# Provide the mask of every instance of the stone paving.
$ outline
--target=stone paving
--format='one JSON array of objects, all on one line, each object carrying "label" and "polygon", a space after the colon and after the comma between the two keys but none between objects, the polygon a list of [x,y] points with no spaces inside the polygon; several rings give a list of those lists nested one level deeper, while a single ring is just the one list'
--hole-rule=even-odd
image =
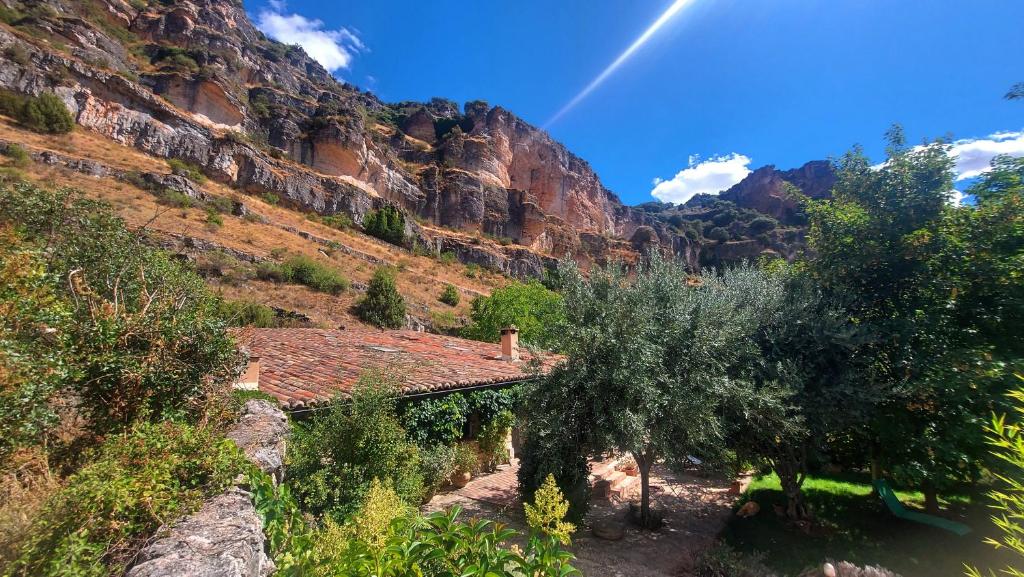
[{"label": "stone paving", "polygon": [[[574,535],[572,549],[577,558],[576,565],[587,577],[687,577],[695,557],[711,544],[727,523],[736,497],[728,492],[731,480],[705,477],[692,473],[676,474],[656,466],[651,478],[652,498],[665,513],[665,527],[656,532],[642,531],[625,522],[629,507],[627,500],[591,501],[590,513]],[[424,512],[443,510],[456,506],[462,507],[464,519],[472,517],[489,519],[503,523],[521,532],[526,529],[523,513],[516,494],[518,464],[503,466],[495,473],[474,478],[466,487],[439,494],[423,507]],[[616,541],[603,540],[593,536],[592,527],[597,523],[621,526],[624,530],[624,538]]]}]

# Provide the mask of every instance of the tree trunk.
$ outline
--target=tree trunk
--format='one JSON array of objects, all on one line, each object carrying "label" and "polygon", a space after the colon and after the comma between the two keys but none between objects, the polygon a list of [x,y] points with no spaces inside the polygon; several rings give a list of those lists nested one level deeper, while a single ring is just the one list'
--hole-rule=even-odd
[{"label": "tree trunk", "polygon": [[786,514],[789,519],[796,520],[801,520],[806,519],[808,515],[800,480],[796,471],[787,471],[786,474],[776,471],[779,476],[781,485],[787,500]]},{"label": "tree trunk", "polygon": [[937,490],[931,482],[926,480],[923,484],[922,489],[925,499],[925,507],[927,513],[934,514],[938,514],[940,511],[937,494]]},{"label": "tree trunk", "polygon": [[648,529],[653,528],[652,518],[650,508],[650,473],[653,459],[644,454],[638,453],[634,453],[634,457],[637,463],[641,479],[641,497],[640,520],[641,526]]},{"label": "tree trunk", "polygon": [[869,461],[870,459],[870,471],[872,483],[872,497],[874,498],[878,497],[877,489],[874,486],[874,482],[882,478],[882,472],[881,463],[878,455],[879,451],[876,441],[871,443]]}]

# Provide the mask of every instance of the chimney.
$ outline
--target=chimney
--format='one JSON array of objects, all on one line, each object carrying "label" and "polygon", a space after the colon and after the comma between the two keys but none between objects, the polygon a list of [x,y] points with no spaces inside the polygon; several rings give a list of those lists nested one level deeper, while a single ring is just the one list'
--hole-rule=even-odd
[{"label": "chimney", "polygon": [[518,338],[518,330],[514,325],[509,327],[501,329],[501,359],[507,361],[518,361],[520,357],[519,353]]},{"label": "chimney", "polygon": [[255,391],[259,389],[260,365],[260,357],[254,356],[250,356],[248,365],[245,371],[235,383],[233,388],[237,390],[242,390]]}]

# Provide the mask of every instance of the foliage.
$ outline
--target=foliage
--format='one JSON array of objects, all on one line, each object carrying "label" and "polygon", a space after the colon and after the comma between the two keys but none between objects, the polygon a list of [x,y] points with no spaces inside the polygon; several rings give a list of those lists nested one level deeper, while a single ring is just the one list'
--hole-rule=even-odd
[{"label": "foliage", "polygon": [[483,468],[488,471],[493,471],[500,464],[507,462],[510,456],[505,442],[515,418],[511,412],[503,411],[481,426],[477,438],[480,449]]},{"label": "foliage", "polygon": [[734,400],[737,392],[728,372],[740,359],[749,358],[753,347],[750,337],[758,327],[761,313],[783,297],[782,287],[761,271],[748,266],[725,270],[722,276],[704,275],[696,280],[689,279],[682,266],[652,253],[647,263],[638,266],[632,283],[619,266],[594,269],[586,279],[571,262],[562,264],[566,321],[557,328],[566,361],[553,369],[542,386],[531,389],[526,412],[548,436],[562,434],[570,425],[586,432],[580,442],[585,454],[597,454],[616,449],[631,452],[639,467],[641,479],[641,523],[651,526],[649,482],[652,464],[663,457],[669,465],[684,464],[694,454],[709,462],[720,459],[723,436],[722,408]]},{"label": "foliage", "polygon": [[327,226],[344,231],[352,228],[353,222],[351,218],[344,214],[338,213],[339,214],[327,215],[323,215],[313,214],[307,215],[307,218],[315,222],[319,222]]},{"label": "foliage", "polygon": [[397,207],[386,205],[379,210],[371,211],[364,217],[363,226],[365,233],[395,245],[402,245],[405,241],[405,216]]},{"label": "foliage", "polygon": [[106,204],[84,199],[70,189],[46,191],[24,182],[0,187],[0,222],[16,226],[29,246],[46,247],[45,259],[46,273],[57,296],[67,304],[70,319],[59,338],[69,343],[59,349],[70,370],[61,385],[66,393],[78,399],[78,407],[90,431],[100,434],[122,430],[141,417],[156,420],[198,415],[212,384],[226,382],[235,357],[235,348],[218,313],[218,302],[194,271],[162,251],[148,247]]},{"label": "foliage", "polygon": [[728,230],[722,227],[713,227],[707,235],[707,238],[714,240],[718,242],[725,242],[730,240],[731,236]]},{"label": "foliage", "polygon": [[[553,476],[570,503],[568,518],[576,522],[582,522],[588,508],[591,491],[589,476],[588,452],[583,438],[582,421],[572,414],[563,419],[556,419],[552,416],[530,415],[524,435],[524,441],[519,456],[520,466],[518,474],[519,491],[525,500],[530,500],[549,475]],[[543,387],[545,383],[541,381],[531,386]]]},{"label": "foliage", "polygon": [[164,523],[197,509],[204,499],[226,489],[242,469],[244,457],[233,442],[217,437],[209,431],[171,423],[152,424],[140,423],[123,434],[109,437],[99,450],[95,460],[69,478],[65,487],[50,499],[35,522],[21,555],[7,570],[8,575],[104,575],[121,572],[149,536]]},{"label": "foliage", "polygon": [[717,544],[702,553],[697,559],[694,570],[695,577],[770,577],[774,575],[770,570],[763,566],[757,556],[748,556],[736,551],[727,545],[723,544]]},{"label": "foliage", "polygon": [[542,485],[534,494],[534,504],[524,503],[524,507],[527,524],[534,530],[556,539],[563,545],[569,545],[571,535],[575,530],[575,526],[571,523],[564,521],[570,505],[564,498],[556,483],[553,475],[549,474]]},{"label": "foliage", "polygon": [[445,485],[456,471],[456,449],[454,445],[443,445],[439,444],[420,449],[421,461],[421,468],[424,480],[424,500],[430,499],[439,489]]},{"label": "foliage", "polygon": [[260,263],[257,267],[257,276],[262,279],[277,282],[302,284],[316,291],[336,295],[346,291],[350,285],[349,280],[332,267],[306,255],[295,255],[282,263],[266,262]]},{"label": "foliage", "polygon": [[863,337],[841,307],[826,299],[810,279],[796,271],[777,266],[767,279],[784,297],[771,300],[760,316],[760,324],[753,338],[758,347],[750,358],[741,362],[738,382],[744,386],[738,402],[728,408],[738,412],[730,417],[730,443],[743,457],[765,459],[779,476],[788,498],[786,514],[795,519],[807,517],[801,486],[807,475],[809,463],[827,450],[825,442],[863,424],[869,419],[878,394],[863,382],[857,369],[863,364],[855,356]]},{"label": "foliage", "polygon": [[470,444],[465,443],[455,444],[454,461],[455,471],[459,473],[467,473],[474,474],[478,472],[480,464],[478,454]]},{"label": "foliage", "polygon": [[563,317],[562,296],[546,288],[539,282],[534,280],[527,283],[514,282],[506,286],[494,290],[491,295],[478,297],[473,300],[471,311],[472,324],[463,329],[463,337],[488,342],[499,342],[501,329],[514,325],[519,329],[519,336],[524,342],[549,349],[555,342],[555,328]]},{"label": "foliage", "polygon": [[171,158],[166,161],[170,167],[173,174],[185,177],[199,184],[206,183],[206,177],[201,168],[195,165],[176,158]]},{"label": "foliage", "polygon": [[758,235],[775,229],[778,224],[776,220],[767,216],[761,216],[750,221],[747,225],[747,232],[751,235]]},{"label": "foliage", "polygon": [[463,394],[457,392],[438,397],[405,401],[401,409],[401,424],[405,428],[408,438],[422,448],[437,445],[450,445],[461,438],[470,410],[469,402]]},{"label": "foliage", "polygon": [[384,374],[367,374],[355,385],[350,399],[337,398],[330,409],[310,417],[309,422],[297,427],[288,448],[288,472],[295,495],[303,509],[316,515],[327,515],[340,522],[363,500],[374,478],[392,488],[407,504],[419,503],[423,482],[418,448],[408,440],[396,416],[395,402],[396,384]]},{"label": "foliage", "polygon": [[[1008,394],[1015,402],[1014,410],[1015,420],[1008,424],[1005,414],[994,416],[991,424],[987,429],[994,455],[1005,463],[1007,471],[997,477],[1005,486],[988,494],[995,503],[992,507],[999,513],[991,518],[996,527],[1001,533],[1000,538],[986,538],[986,543],[1008,552],[1015,557],[1018,563],[1024,560],[1024,388],[1018,388]],[[997,573],[1012,577],[1024,577],[1024,570],[1008,565]],[[981,577],[982,573],[977,568],[970,568],[967,573],[973,577]],[[991,571],[992,577],[997,574]]]},{"label": "foliage", "polygon": [[25,148],[18,144],[12,143],[6,146],[2,154],[11,160],[11,165],[17,168],[25,168],[31,161],[31,157],[28,153]]},{"label": "foliage", "polygon": [[439,298],[439,301],[453,307],[458,305],[461,300],[461,296],[457,288],[451,284],[446,284]]},{"label": "foliage", "polygon": [[558,542],[550,538],[531,536],[524,551],[504,545],[517,536],[515,531],[486,520],[459,521],[460,509],[455,507],[451,511],[435,513],[427,517],[399,516],[391,520],[385,532],[382,524],[377,524],[381,531],[373,533],[374,539],[369,541],[354,537],[352,525],[339,525],[329,522],[316,534],[316,562],[309,574],[327,577],[371,577],[418,575],[497,577],[515,577],[525,575],[540,577],[566,577],[580,574],[570,564],[574,556],[560,548]]},{"label": "foliage", "polygon": [[1003,402],[1002,392],[1009,386],[1009,363],[1021,357],[1019,322],[1024,316],[1024,288],[1019,273],[1024,253],[1024,235],[1020,177],[1024,163],[1002,160],[974,188],[978,206],[949,206],[947,197],[953,182],[952,162],[945,142],[906,149],[899,129],[892,130],[887,161],[877,170],[857,148],[840,161],[832,200],[810,204],[811,243],[816,255],[809,269],[828,292],[848,295],[850,316],[875,335],[864,356],[873,358],[871,387],[886,394],[865,434],[878,466],[886,467],[898,481],[922,485],[929,494],[929,510],[937,509],[936,494],[958,482],[976,480],[988,459],[982,427],[987,414]]},{"label": "foliage", "polygon": [[404,299],[397,289],[394,270],[386,267],[380,267],[375,272],[368,285],[366,294],[357,305],[356,310],[359,316],[363,321],[381,328],[390,328],[395,329],[403,327],[405,323],[406,307]]},{"label": "foliage", "polygon": [[63,134],[71,132],[74,127],[75,121],[62,100],[52,93],[44,93],[38,96],[26,96],[3,90],[0,94],[0,113],[13,117],[21,124],[27,128],[36,132],[52,134]]},{"label": "foliage", "polygon": [[0,231],[0,466],[17,447],[44,445],[58,420],[53,401],[69,371],[63,352],[70,346],[65,328],[72,308],[55,295],[41,252],[23,244],[21,238],[9,228],[3,227]]}]

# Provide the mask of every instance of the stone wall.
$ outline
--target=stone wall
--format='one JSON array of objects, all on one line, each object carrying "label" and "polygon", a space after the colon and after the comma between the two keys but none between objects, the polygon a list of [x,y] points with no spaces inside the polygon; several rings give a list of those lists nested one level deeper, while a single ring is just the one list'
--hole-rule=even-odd
[{"label": "stone wall", "polygon": [[[141,551],[134,566],[126,573],[127,577],[167,577],[187,575],[197,577],[264,577],[273,573],[276,568],[266,552],[267,546],[260,519],[251,500],[251,494],[240,487],[235,487],[208,501],[195,513],[160,531],[156,539]],[[289,429],[286,416],[278,407],[265,400],[250,400],[244,405],[240,419],[228,435],[261,470],[271,475],[278,484],[283,480],[286,443]]]}]

